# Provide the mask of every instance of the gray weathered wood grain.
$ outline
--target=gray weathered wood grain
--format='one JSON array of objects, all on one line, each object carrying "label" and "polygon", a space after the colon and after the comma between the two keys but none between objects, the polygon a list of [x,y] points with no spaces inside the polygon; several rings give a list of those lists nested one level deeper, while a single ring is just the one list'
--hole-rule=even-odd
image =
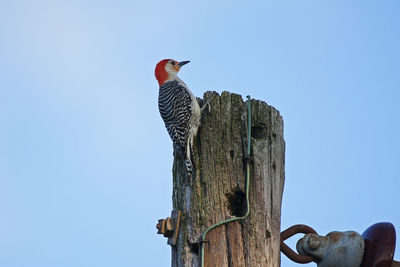
[{"label": "gray weathered wood grain", "polygon": [[[214,224],[231,217],[244,215],[246,211],[245,194],[245,165],[243,159],[247,141],[247,107],[241,96],[224,91],[221,96],[216,95],[210,103],[210,108],[205,108],[202,115],[202,123],[195,141],[194,154],[194,164],[195,168],[193,177],[188,178],[181,158],[176,154],[173,166],[173,207],[182,211],[182,221],[177,246],[172,248],[172,267],[191,266],[199,266],[198,240],[205,229]],[[205,244],[205,266],[245,266],[249,267],[264,266],[272,267],[280,266],[280,255],[279,244],[281,205],[284,184],[285,144],[283,136],[283,121],[278,111],[262,101],[252,100],[252,153],[254,161],[251,170],[250,193],[250,216],[243,221],[234,222],[210,231],[206,238],[211,242]],[[203,99],[207,101],[214,92],[206,92]]]}]

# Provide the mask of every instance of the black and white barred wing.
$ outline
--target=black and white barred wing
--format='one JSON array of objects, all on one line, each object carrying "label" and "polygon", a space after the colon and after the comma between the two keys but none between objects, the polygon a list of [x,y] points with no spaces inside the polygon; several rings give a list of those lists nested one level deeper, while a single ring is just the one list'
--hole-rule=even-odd
[{"label": "black and white barred wing", "polygon": [[159,110],[168,132],[173,142],[175,148],[179,149],[186,159],[187,140],[190,126],[191,110],[191,98],[187,89],[176,81],[170,81],[161,85],[159,93]]}]

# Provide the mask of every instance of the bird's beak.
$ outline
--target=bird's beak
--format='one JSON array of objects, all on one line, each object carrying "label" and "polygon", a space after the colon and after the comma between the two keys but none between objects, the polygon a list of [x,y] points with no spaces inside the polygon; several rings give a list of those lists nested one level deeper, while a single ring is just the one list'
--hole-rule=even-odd
[{"label": "bird's beak", "polygon": [[190,62],[191,61],[182,61],[177,64],[181,67],[186,64]]}]

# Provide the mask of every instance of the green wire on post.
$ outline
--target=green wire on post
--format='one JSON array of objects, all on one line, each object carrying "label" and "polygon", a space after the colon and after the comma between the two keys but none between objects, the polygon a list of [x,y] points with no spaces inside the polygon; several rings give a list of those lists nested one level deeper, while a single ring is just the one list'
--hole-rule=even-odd
[{"label": "green wire on post", "polygon": [[250,169],[250,164],[249,159],[251,151],[251,116],[252,118],[251,111],[251,98],[248,94],[247,98],[248,100],[248,134],[247,143],[246,166],[246,196],[247,210],[245,215],[240,217],[231,218],[218,223],[211,226],[205,230],[201,237],[200,245],[201,249],[201,267],[204,267],[204,246],[205,240],[207,233],[213,229],[225,224],[227,224],[234,221],[241,220],[245,219],[249,214],[250,213],[249,198],[249,191]]}]

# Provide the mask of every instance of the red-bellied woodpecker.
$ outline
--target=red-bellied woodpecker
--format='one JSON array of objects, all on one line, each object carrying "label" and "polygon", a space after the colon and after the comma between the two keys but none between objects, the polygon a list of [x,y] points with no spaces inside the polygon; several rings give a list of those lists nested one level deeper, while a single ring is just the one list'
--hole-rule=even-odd
[{"label": "red-bellied woodpecker", "polygon": [[183,81],[176,76],[182,66],[190,62],[191,61],[184,61],[178,62],[171,59],[164,59],[159,62],[155,69],[155,75],[160,86],[159,91],[159,96],[158,100],[159,110],[168,132],[173,142],[174,146],[183,157],[185,161],[186,168],[189,174],[191,174],[193,169],[191,158],[191,153],[193,146],[193,140],[197,133],[198,128],[200,124],[201,111],[196,98]]}]

